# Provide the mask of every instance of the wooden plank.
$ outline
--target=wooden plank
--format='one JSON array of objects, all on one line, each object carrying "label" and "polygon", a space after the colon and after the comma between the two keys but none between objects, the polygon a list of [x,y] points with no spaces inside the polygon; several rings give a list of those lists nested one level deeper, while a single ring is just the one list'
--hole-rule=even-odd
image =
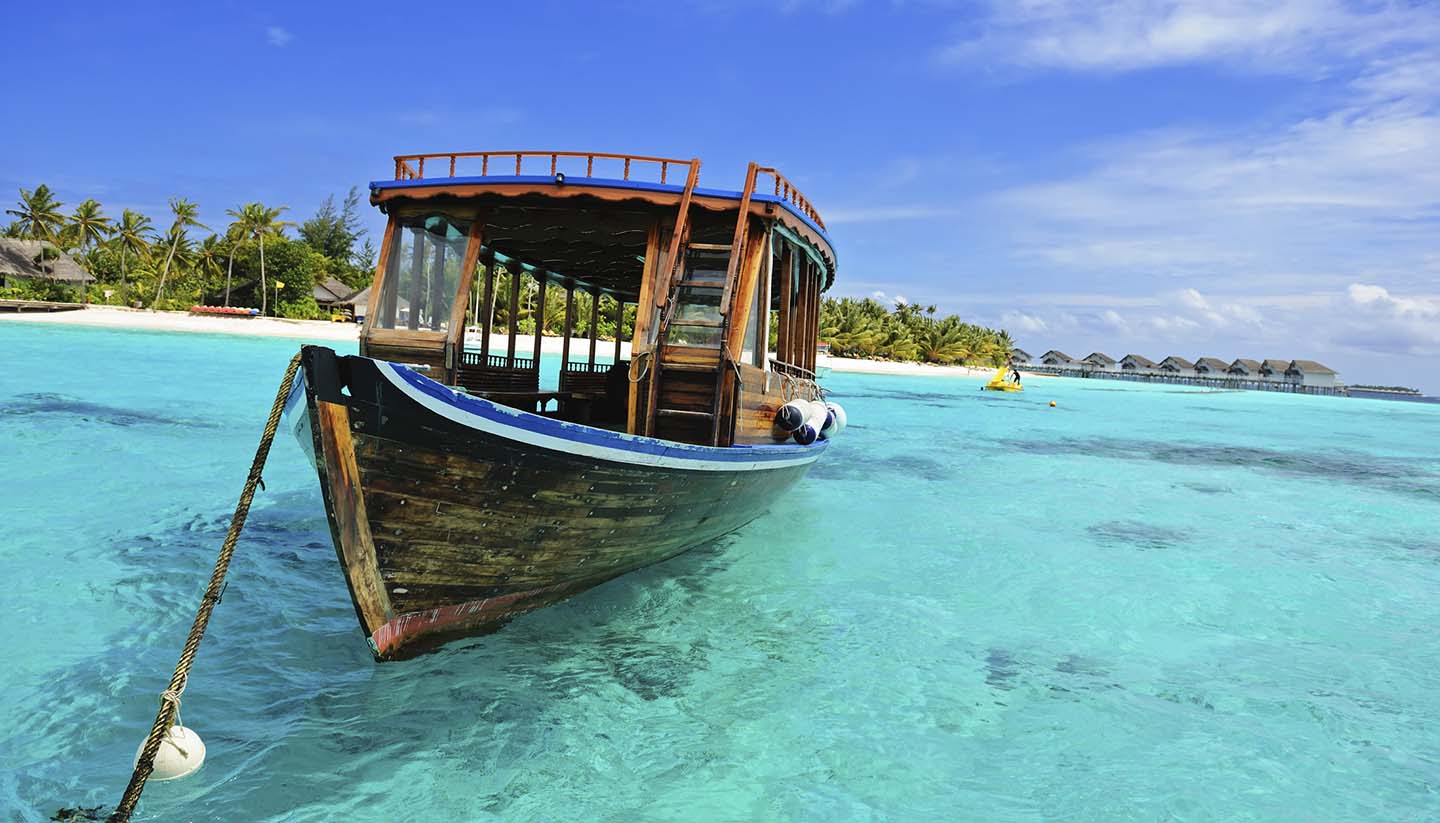
[{"label": "wooden plank", "polygon": [[484,218],[478,215],[471,223],[454,300],[452,304],[446,341],[450,371],[447,382],[454,384],[464,347],[466,316],[469,306],[469,296],[473,287],[475,270],[484,238]]},{"label": "wooden plank", "polygon": [[588,363],[593,366],[596,361],[598,338],[598,329],[599,309],[601,294],[598,290],[591,292],[591,310],[590,317]]},{"label": "wooden plank", "polygon": [[391,258],[396,236],[396,218],[392,216],[387,223],[382,240],[378,259],[367,306],[365,319],[361,332],[361,354],[364,354],[365,341],[371,331],[375,328],[378,315],[383,311],[380,301],[386,279],[386,271]]},{"label": "wooden plank", "polygon": [[623,324],[625,311],[625,302],[617,297],[615,300],[616,305],[615,320],[614,351],[612,363],[619,364],[621,361]]},{"label": "wooden plank", "polygon": [[720,354],[717,349],[702,347],[667,344],[662,350],[660,357],[666,364],[672,364],[703,366],[713,370],[719,366],[720,360]]},{"label": "wooden plank", "polygon": [[337,552],[357,611],[367,636],[372,635],[383,624],[394,616],[384,583],[380,576],[360,474],[355,455],[348,410],[345,406],[321,401],[315,403],[315,414],[324,468],[323,485],[327,494]]},{"label": "wooden plank", "polygon": [[509,325],[507,345],[507,364],[512,366],[514,362],[519,320],[519,304],[521,272],[516,268],[508,273],[510,279],[509,310]]},{"label": "wooden plank", "polygon": [[573,331],[574,297],[574,287],[567,284],[564,329],[564,334],[562,344],[562,351],[561,372],[569,362],[570,342]]},{"label": "wooden plank", "polygon": [[747,168],[746,180],[742,194],[736,226],[731,246],[731,254],[729,259],[725,281],[725,288],[720,305],[721,314],[728,312],[732,304],[732,289],[737,287],[740,274],[740,265],[744,262],[737,258],[748,246],[750,223],[749,207],[756,182],[757,164],[750,162]]},{"label": "wooden plank", "polygon": [[[650,341],[651,327],[655,313],[654,298],[656,281],[660,263],[661,243],[660,223],[658,219],[652,223],[647,235],[647,243],[636,316],[631,343],[632,368],[644,368],[643,361],[640,366],[634,365],[642,353],[651,352],[652,346]],[[644,411],[641,407],[643,381],[632,381],[629,386],[629,395],[627,413],[627,433],[638,434],[642,425]]]},{"label": "wooden plank", "polygon": [[434,344],[444,342],[448,336],[446,332],[423,330],[412,331],[407,329],[377,329],[371,335],[371,341],[378,344],[407,347],[440,349]]},{"label": "wooden plank", "polygon": [[491,252],[486,255],[485,265],[486,271],[483,289],[481,312],[482,332],[482,352],[488,355],[489,350],[493,308],[495,271],[495,254]]},{"label": "wooden plank", "polygon": [[546,292],[548,280],[544,277],[537,277],[537,298],[536,307],[532,314],[535,324],[535,331],[533,345],[533,358],[535,371],[539,371],[542,354],[544,330],[546,298]]},{"label": "wooden plank", "polygon": [[730,310],[730,321],[725,342],[725,350],[733,354],[738,351],[743,344],[749,322],[753,322],[751,312],[755,305],[756,287],[763,268],[763,253],[768,250],[766,240],[768,231],[750,237],[745,246],[737,272],[738,278]]},{"label": "wooden plank", "polygon": [[779,316],[776,352],[776,358],[782,362],[789,362],[789,347],[792,336],[790,332],[790,324],[792,317],[791,305],[794,299],[793,278],[793,255],[792,244],[787,240],[782,240],[782,253],[780,293]]},{"label": "wooden plank", "polygon": [[657,306],[664,308],[669,299],[672,279],[678,268],[678,262],[687,229],[688,214],[691,206],[700,166],[699,158],[695,158],[690,161],[686,184],[678,203],[677,219],[670,240],[669,252],[666,257],[666,265],[657,284],[656,299]]}]

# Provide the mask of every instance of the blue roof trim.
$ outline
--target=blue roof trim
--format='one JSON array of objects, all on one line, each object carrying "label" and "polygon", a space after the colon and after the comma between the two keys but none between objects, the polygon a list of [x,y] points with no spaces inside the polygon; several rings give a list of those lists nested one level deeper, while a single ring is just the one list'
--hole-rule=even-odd
[{"label": "blue roof trim", "polygon": [[[554,177],[545,175],[491,175],[481,176],[430,178],[411,180],[372,181],[369,186],[373,190],[398,189],[456,185],[509,184],[554,184]],[[589,177],[567,177],[567,184],[678,194],[683,193],[684,187],[678,185]],[[823,238],[838,259],[838,252],[829,234],[810,218],[781,197],[772,194],[752,193],[752,200],[779,205]],[[741,200],[744,192],[698,187],[694,191],[696,195]]]},{"label": "blue roof trim", "polygon": [[725,462],[748,463],[794,459],[798,454],[823,449],[828,445],[828,440],[819,440],[808,446],[797,444],[771,445],[738,445],[727,447],[700,446],[623,433],[560,421],[508,407],[501,407],[491,401],[460,392],[422,375],[398,363],[389,363],[396,373],[414,388],[439,401],[500,424],[570,441],[637,453]]}]

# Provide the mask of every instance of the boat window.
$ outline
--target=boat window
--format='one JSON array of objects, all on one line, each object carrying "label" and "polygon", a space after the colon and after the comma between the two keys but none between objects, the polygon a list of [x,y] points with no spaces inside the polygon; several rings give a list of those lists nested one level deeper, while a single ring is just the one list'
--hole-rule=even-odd
[{"label": "boat window", "polygon": [[721,346],[723,320],[720,309],[728,258],[724,252],[691,249],[684,276],[677,291],[675,311],[669,327],[668,341],[673,344],[713,348]]},{"label": "boat window", "polygon": [[766,265],[756,279],[755,290],[747,323],[740,361],[763,369],[766,364],[766,352],[768,348],[768,320],[770,315],[769,304],[770,291],[769,280],[774,267],[774,260],[767,258]]},{"label": "boat window", "polygon": [[448,331],[453,303],[460,279],[469,228],[469,224],[443,215],[397,218],[389,261],[382,285],[379,307],[375,319],[374,328],[434,331]]}]

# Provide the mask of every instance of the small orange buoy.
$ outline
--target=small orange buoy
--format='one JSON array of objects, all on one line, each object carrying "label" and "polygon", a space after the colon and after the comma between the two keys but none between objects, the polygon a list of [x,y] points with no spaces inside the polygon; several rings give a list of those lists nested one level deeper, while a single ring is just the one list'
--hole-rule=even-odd
[{"label": "small orange buoy", "polygon": [[1049,402],[1049,406],[1053,408],[1057,406],[1056,402],[1052,400],[1052,401]]}]

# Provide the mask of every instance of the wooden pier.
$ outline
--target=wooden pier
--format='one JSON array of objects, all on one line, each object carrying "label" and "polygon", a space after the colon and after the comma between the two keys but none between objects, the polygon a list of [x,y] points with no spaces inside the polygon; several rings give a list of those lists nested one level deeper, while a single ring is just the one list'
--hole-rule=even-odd
[{"label": "wooden pier", "polygon": [[1345,386],[1308,386],[1292,381],[1273,381],[1251,378],[1229,377],[1211,378],[1178,374],[1138,373],[1078,367],[1077,365],[1057,366],[1038,364],[1025,364],[1017,366],[1021,371],[1044,375],[1089,379],[1104,379],[1134,382],[1183,385],[1225,390],[1265,391],[1330,396],[1349,396]]},{"label": "wooden pier", "polygon": [[85,304],[62,302],[28,300],[0,299],[0,312],[51,312],[80,310],[86,308]]}]

